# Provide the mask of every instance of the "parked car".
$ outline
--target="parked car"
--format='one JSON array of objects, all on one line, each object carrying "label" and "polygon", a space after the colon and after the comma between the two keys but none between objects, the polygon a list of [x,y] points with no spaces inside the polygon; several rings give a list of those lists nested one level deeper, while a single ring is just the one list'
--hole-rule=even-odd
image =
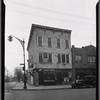
[{"label": "parked car", "polygon": [[96,76],[92,75],[88,75],[90,76],[84,76],[84,78],[82,79],[78,79],[74,81],[73,80],[72,87],[72,88],[76,88],[87,87],[96,87]]}]

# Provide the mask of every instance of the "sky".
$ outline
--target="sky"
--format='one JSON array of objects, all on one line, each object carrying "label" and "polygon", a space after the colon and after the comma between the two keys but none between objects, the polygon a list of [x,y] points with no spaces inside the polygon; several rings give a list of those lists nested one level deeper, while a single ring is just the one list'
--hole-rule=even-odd
[{"label": "sky", "polygon": [[75,45],[75,47],[79,47],[86,46],[91,44],[95,46],[96,46],[96,3],[99,1],[97,0],[4,0],[5,6],[6,4],[5,23],[5,65],[6,69],[8,69],[10,74],[12,74],[15,67],[23,67],[19,64],[23,63],[23,51],[22,47],[20,43],[17,39],[13,38],[13,41],[11,42],[8,41],[8,36],[11,35],[12,35],[22,40],[24,39],[25,41],[25,60],[26,68],[28,68],[28,62],[27,64],[28,57],[27,46],[30,33],[31,27],[32,24],[36,24],[53,27],[59,28],[72,30],[71,37],[71,45]]}]

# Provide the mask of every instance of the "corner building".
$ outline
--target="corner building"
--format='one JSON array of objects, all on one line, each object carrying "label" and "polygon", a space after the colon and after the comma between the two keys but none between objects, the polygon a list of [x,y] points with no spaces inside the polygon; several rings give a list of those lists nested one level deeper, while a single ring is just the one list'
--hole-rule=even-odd
[{"label": "corner building", "polygon": [[29,71],[28,78],[28,82],[34,85],[43,85],[60,84],[69,84],[71,82],[72,78],[72,70],[71,53],[71,30],[57,28],[45,26],[40,25],[32,24],[31,30],[29,38],[28,47],[27,45],[28,57],[29,57],[28,62],[28,73]]}]

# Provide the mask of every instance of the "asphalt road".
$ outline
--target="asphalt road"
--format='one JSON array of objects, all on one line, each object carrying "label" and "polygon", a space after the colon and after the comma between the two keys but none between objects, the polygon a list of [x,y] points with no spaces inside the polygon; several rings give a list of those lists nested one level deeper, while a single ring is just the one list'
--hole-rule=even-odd
[{"label": "asphalt road", "polygon": [[4,99],[7,100],[12,100],[12,96],[11,89],[15,86],[17,82],[7,82],[9,83],[5,83],[5,94]]},{"label": "asphalt road", "polygon": [[6,84],[5,100],[96,100],[96,88],[91,88],[75,89],[70,88],[64,89],[59,89],[51,90],[53,89],[49,90],[37,90],[33,91],[31,88],[31,90],[27,89],[28,90],[21,90],[23,89],[19,90],[12,90],[11,92],[11,88],[13,88],[16,84],[16,82],[12,82],[8,84]]},{"label": "asphalt road", "polygon": [[17,100],[15,99],[20,100],[96,100],[96,89],[94,88],[86,88],[82,89],[66,89],[52,90],[42,90],[38,91],[34,90],[36,91],[28,90],[23,90],[25,91],[20,90],[16,91],[18,90],[13,91],[13,96],[14,100]]}]

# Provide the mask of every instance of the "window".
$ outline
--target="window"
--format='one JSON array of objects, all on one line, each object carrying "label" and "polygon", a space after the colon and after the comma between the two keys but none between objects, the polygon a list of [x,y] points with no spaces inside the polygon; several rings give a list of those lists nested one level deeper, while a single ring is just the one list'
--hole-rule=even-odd
[{"label": "window", "polygon": [[42,37],[38,37],[38,46],[42,46]]},{"label": "window", "polygon": [[66,55],[66,62],[69,63],[69,55]]},{"label": "window", "polygon": [[49,54],[49,62],[53,63],[52,62],[52,54]]},{"label": "window", "polygon": [[88,56],[87,59],[88,63],[91,64],[95,64],[95,56]]},{"label": "window", "polygon": [[48,47],[51,47],[51,38],[48,38]]},{"label": "window", "polygon": [[58,56],[58,63],[61,63],[61,57],[59,53]]},{"label": "window", "polygon": [[65,63],[65,56],[66,55],[62,54],[62,63]]},{"label": "window", "polygon": [[57,39],[57,48],[60,48],[60,39]]},{"label": "window", "polygon": [[95,57],[93,57],[93,63],[95,63]]},{"label": "window", "polygon": [[76,55],[75,58],[76,63],[80,63],[81,61],[81,56],[80,55]]},{"label": "window", "polygon": [[62,63],[65,64],[69,63],[69,55],[63,54],[58,54],[58,63]]},{"label": "window", "polygon": [[69,44],[68,40],[65,40],[65,48],[68,49],[69,48]]},{"label": "window", "polygon": [[50,53],[39,53],[39,62],[42,63],[52,63],[52,54]]},{"label": "window", "polygon": [[39,62],[42,62],[42,53],[39,53]]},{"label": "window", "polygon": [[47,53],[44,53],[43,56],[43,58],[47,58]]}]

